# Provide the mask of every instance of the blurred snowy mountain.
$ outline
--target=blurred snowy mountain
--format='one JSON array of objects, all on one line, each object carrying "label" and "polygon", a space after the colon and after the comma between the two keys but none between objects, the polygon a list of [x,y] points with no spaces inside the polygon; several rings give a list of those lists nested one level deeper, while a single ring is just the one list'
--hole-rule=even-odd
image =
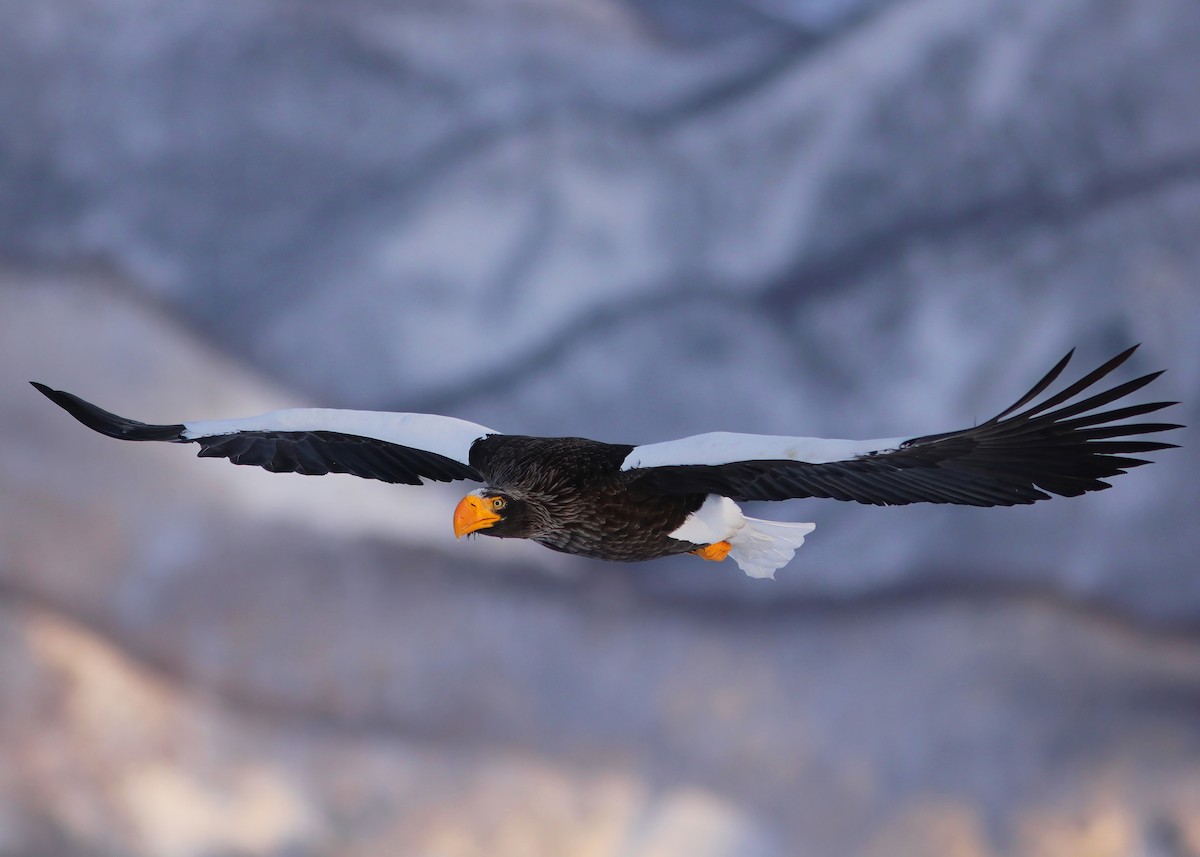
[{"label": "blurred snowy mountain", "polygon": [[[466,732],[537,749],[545,726],[556,751],[585,740],[650,755],[663,721],[633,705],[612,716],[628,743],[555,694],[558,681],[603,709],[605,703],[571,681],[572,656],[598,662],[606,689],[632,681],[654,705],[671,708],[657,680],[684,669],[682,699],[708,678],[684,653],[693,645],[732,653],[720,673],[735,698],[764,712],[773,747],[790,747],[811,766],[796,788],[811,796],[828,761],[882,831],[907,795],[949,793],[1010,822],[1023,775],[1014,760],[998,795],[979,781],[1019,738],[1001,728],[958,757],[932,737],[917,760],[876,735],[872,717],[835,726],[839,712],[868,704],[883,674],[860,662],[842,690],[827,669],[830,639],[856,644],[835,610],[931,593],[1017,600],[964,661],[952,708],[970,723],[979,664],[993,664],[1013,627],[1077,655],[1094,629],[1071,626],[1070,609],[1099,609],[1123,622],[1200,625],[1195,429],[1104,493],[1017,509],[874,508],[809,500],[773,505],[763,516],[817,522],[817,530],[773,585],[692,558],[627,567],[571,560],[512,543],[452,543],[447,518],[455,493],[277,477],[83,436],[23,385],[33,377],[148,421],[235,416],[291,403],[444,412],[513,432],[647,442],[715,429],[856,438],[939,432],[982,421],[1010,403],[1073,345],[1079,373],[1136,341],[1144,343],[1126,374],[1170,369],[1144,396],[1181,400],[1168,419],[1200,423],[1200,4],[1187,0],[1041,3],[1036,0],[521,0],[424,3],[0,1],[0,262],[5,333],[5,449],[0,571],[21,596],[109,629],[144,659],[221,686],[230,698],[347,702],[351,722],[416,724],[419,735],[455,715],[456,704],[512,706]],[[732,853],[775,853],[771,842],[803,842],[754,776],[769,765],[762,747],[723,743],[719,693],[696,731],[711,755],[684,762],[683,741],[655,762],[655,777],[687,768],[722,794]],[[416,641],[369,611],[404,610],[413,592],[377,582],[399,554],[453,575],[417,577],[444,659],[375,665],[405,690],[447,673],[426,710],[399,691],[368,691],[372,637],[337,629],[360,624],[407,652]],[[314,667],[320,680],[279,670],[295,628],[270,608],[294,572],[336,613],[315,624],[334,655]],[[744,640],[757,609],[775,617],[832,608],[828,639],[780,625],[765,635],[798,653],[762,668],[773,678],[822,686],[807,702],[757,686]],[[638,606],[627,635],[663,652],[650,674],[611,636],[613,653],[559,631],[590,597]],[[516,691],[462,693],[478,650],[438,632],[439,621],[513,635],[505,669],[530,669]],[[934,659],[970,638],[970,622],[931,609],[868,645]],[[1105,636],[1094,674],[1130,682],[1160,651],[1142,640],[1133,655]],[[785,733],[783,712],[805,707],[838,750],[830,760]],[[941,675],[916,668],[891,702],[918,723]],[[996,710],[1043,724],[1046,744],[1086,705],[1075,697],[1059,706]],[[1062,634],[1044,630],[1025,597],[1069,605]],[[821,853],[882,853],[829,824]],[[929,812],[972,842],[974,827],[935,800]],[[543,572],[576,582],[545,604]],[[1080,756],[1117,751],[1100,728]],[[1160,678],[1183,700],[1189,670]],[[962,764],[956,779],[932,760],[944,750]],[[540,643],[563,659],[537,675]],[[280,553],[289,567],[254,574]],[[291,592],[293,615],[313,605]],[[211,630],[238,627],[223,646]]]},{"label": "blurred snowy mountain", "polygon": [[[111,267],[218,345],[323,405],[442,411],[511,431],[643,442],[714,429],[852,437],[938,432],[988,418],[1074,345],[1083,368],[1138,340],[1145,343],[1133,371],[1172,368],[1152,393],[1189,402],[1175,418],[1195,424],[1200,376],[1198,204],[1200,13],[1192,2],[1114,3],[1091,15],[1075,4],[946,1],[890,4],[728,4],[728,13],[777,12],[722,39],[675,42],[646,22],[684,14],[678,4],[535,3],[399,6],[388,4],[42,4],[1,33],[4,115],[0,245],[10,258]],[[1044,580],[1155,612],[1200,609],[1200,528],[1184,525],[1199,459],[1194,446],[1124,480],[1118,492],[1026,511],[874,510],[802,504],[787,513],[820,526],[797,568],[777,589],[858,586],[933,569]],[[729,588],[677,562],[672,583]],[[785,19],[828,20],[799,43]]]}]

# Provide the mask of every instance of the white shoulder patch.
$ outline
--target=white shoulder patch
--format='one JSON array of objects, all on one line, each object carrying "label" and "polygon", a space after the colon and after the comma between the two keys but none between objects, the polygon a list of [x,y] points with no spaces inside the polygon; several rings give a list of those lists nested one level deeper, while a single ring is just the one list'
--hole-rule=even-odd
[{"label": "white shoulder patch", "polygon": [[635,447],[624,460],[621,470],[678,465],[719,465],[742,461],[767,460],[791,460],[816,464],[847,460],[870,453],[895,449],[905,438],[874,439],[862,441],[715,432]]},{"label": "white shoulder patch", "polygon": [[484,426],[456,418],[430,414],[324,409],[289,409],[241,419],[187,422],[183,436],[189,440],[205,437],[251,432],[302,432],[325,431],[370,438],[435,453],[467,465],[470,447],[479,438],[498,433]]}]

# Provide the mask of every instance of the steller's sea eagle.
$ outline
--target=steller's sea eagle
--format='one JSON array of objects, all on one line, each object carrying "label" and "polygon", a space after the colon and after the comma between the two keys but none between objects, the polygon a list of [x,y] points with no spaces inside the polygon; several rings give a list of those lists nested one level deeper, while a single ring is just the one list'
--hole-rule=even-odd
[{"label": "steller's sea eagle", "polygon": [[1062,372],[1074,352],[1068,353],[1019,401],[992,419],[968,429],[933,435],[857,441],[717,432],[646,445],[611,444],[583,438],[548,438],[503,434],[469,421],[437,415],[324,409],[291,409],[240,419],[150,425],[116,416],[70,394],[33,382],[36,388],[92,430],[123,440],[199,443],[199,457],[218,457],[272,471],[319,475],[336,472],[395,483],[472,480],[486,485],[464,496],[452,516],[455,536],[477,533],[504,538],[529,538],[557,551],[614,561],[636,561],[689,552],[714,561],[730,555],[749,576],[768,577],[788,562],[815,524],[765,521],[745,516],[736,502],[818,497],[888,506],[921,502],[1006,507],[1109,488],[1105,480],[1147,461],[1128,456],[1175,446],[1139,437],[1181,427],[1175,424],[1119,421],[1148,414],[1177,403],[1157,402],[1098,410],[1146,386],[1162,372],[1148,374],[1067,405],[1127,360],[1136,345],[1055,394],[1030,405]]}]

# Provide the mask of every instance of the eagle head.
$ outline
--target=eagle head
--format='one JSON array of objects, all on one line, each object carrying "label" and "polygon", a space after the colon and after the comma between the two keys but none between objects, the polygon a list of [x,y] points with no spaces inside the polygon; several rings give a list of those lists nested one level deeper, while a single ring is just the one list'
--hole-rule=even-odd
[{"label": "eagle head", "polygon": [[503,538],[526,538],[530,535],[528,526],[527,503],[507,493],[488,488],[483,488],[472,492],[464,497],[456,507],[453,518],[454,531],[457,538],[476,532],[486,535]]}]

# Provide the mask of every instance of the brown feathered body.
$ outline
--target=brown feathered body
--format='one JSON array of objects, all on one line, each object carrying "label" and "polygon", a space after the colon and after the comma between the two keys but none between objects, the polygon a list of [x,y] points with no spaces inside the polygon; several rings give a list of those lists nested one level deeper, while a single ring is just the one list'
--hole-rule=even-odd
[{"label": "brown feathered body", "polygon": [[666,495],[637,489],[635,475],[619,467],[634,446],[600,442],[584,438],[547,438],[513,435],[493,435],[476,442],[470,452],[470,463],[486,481],[484,492],[503,496],[510,502],[503,521],[479,533],[502,538],[527,538],[558,551],[612,561],[636,561],[688,552],[700,545],[669,537],[704,502],[705,493]]}]

